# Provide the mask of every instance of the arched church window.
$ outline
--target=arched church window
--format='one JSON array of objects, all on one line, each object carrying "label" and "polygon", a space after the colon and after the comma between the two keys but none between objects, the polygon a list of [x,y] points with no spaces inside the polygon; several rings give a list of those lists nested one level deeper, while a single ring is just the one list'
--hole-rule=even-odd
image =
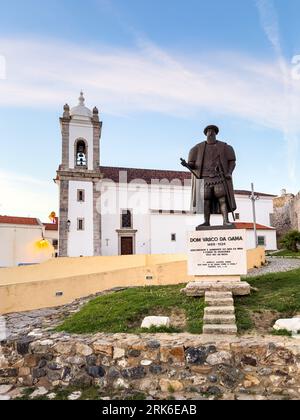
[{"label": "arched church window", "polygon": [[83,140],[79,140],[76,144],[76,166],[87,166],[87,149],[86,144]]}]

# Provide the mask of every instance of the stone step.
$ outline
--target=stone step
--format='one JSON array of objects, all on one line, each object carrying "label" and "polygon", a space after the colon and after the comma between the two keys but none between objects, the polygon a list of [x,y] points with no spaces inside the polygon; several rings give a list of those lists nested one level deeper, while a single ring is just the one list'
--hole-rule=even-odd
[{"label": "stone step", "polygon": [[221,307],[230,306],[230,307],[234,306],[234,302],[233,298],[214,299],[209,298],[208,297],[205,301],[206,305],[210,306],[211,307],[217,306]]},{"label": "stone step", "polygon": [[250,286],[247,282],[243,281],[233,281],[235,282],[227,281],[200,281],[196,282],[190,282],[181,292],[185,294],[190,297],[203,297],[206,292],[232,292],[234,296],[245,296],[250,294],[251,290]]},{"label": "stone step", "polygon": [[233,315],[235,314],[235,310],[234,306],[211,306],[205,308],[204,313],[206,315]]},{"label": "stone step", "polygon": [[206,326],[206,324],[213,325],[231,325],[235,324],[236,320],[236,319],[235,315],[205,315],[203,321]]},{"label": "stone step", "polygon": [[231,325],[208,325],[208,324],[203,326],[203,334],[222,335],[236,335],[237,333],[237,327],[235,324]]},{"label": "stone step", "polygon": [[210,298],[214,299],[221,298],[231,298],[233,297],[232,292],[221,292],[213,291],[211,292],[206,292],[205,294],[205,298]]}]

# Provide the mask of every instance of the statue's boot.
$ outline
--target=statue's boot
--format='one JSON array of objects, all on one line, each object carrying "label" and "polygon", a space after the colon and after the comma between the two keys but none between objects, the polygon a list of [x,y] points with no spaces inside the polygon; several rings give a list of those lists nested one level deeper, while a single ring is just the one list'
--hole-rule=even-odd
[{"label": "statue's boot", "polygon": [[205,222],[197,227],[196,230],[200,230],[205,227],[210,227],[210,214],[205,214]]},{"label": "statue's boot", "polygon": [[226,227],[231,227],[235,225],[229,221],[228,211],[226,202],[222,202],[221,205],[221,211],[223,218],[223,226]]}]

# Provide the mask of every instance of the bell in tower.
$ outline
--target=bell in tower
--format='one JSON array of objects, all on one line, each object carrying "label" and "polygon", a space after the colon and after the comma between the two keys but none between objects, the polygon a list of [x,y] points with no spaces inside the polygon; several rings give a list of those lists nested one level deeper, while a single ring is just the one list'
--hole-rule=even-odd
[{"label": "bell in tower", "polygon": [[77,145],[76,156],[76,164],[77,166],[86,167],[87,165],[87,160],[86,145],[84,141],[78,141]]}]

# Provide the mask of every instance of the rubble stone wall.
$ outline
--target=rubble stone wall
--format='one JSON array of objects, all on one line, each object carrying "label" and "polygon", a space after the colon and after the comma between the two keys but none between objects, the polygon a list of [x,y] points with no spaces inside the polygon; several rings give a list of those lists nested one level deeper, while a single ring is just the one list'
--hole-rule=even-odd
[{"label": "rubble stone wall", "polygon": [[45,387],[49,389],[71,385],[80,387],[98,385],[104,389],[130,389],[147,393],[161,398],[175,392],[196,392],[226,399],[235,398],[237,394],[255,395],[259,398],[279,396],[296,399],[300,399],[300,345],[299,341],[281,337],[270,337],[266,338],[252,337],[214,339],[186,334],[129,335],[123,334],[108,335],[102,334],[91,336],[73,336],[49,333],[46,337],[1,342],[0,355],[0,385],[13,385],[17,387]]},{"label": "rubble stone wall", "polygon": [[300,230],[300,192],[295,196],[291,194],[286,194],[280,197],[274,198],[274,212],[271,218],[272,226],[276,227],[277,233],[279,238],[291,230]]}]

